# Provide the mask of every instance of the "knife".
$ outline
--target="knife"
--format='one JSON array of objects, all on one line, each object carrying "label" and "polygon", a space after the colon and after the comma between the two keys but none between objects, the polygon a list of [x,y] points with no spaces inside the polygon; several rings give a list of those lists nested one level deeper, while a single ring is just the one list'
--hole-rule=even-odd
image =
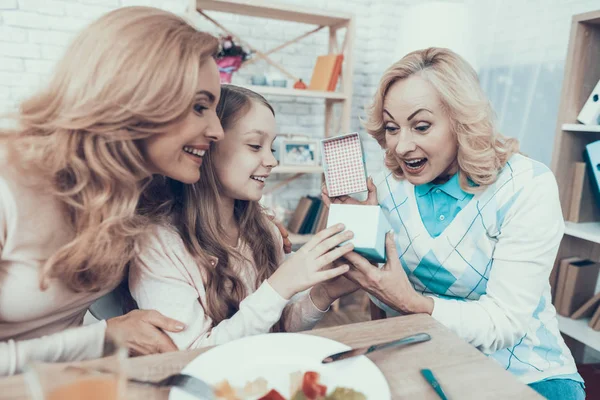
[{"label": "knife", "polygon": [[325,364],[345,359],[356,356],[365,355],[380,350],[393,347],[405,346],[407,345],[429,341],[431,338],[429,334],[425,333],[420,333],[397,340],[375,345],[348,350],[331,355],[322,360],[322,363]]}]

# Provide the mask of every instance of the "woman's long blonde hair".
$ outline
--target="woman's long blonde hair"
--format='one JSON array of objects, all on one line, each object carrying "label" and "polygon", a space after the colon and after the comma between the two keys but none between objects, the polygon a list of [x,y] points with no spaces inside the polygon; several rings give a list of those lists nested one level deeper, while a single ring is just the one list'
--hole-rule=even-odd
[{"label": "woman's long blonde hair", "polygon": [[148,136],[166,131],[168,127],[182,120],[190,112],[198,85],[200,66],[217,53],[218,41],[210,35],[196,30],[182,18],[168,12],[148,7],[126,7],[110,12],[91,24],[78,35],[63,56],[46,88],[22,103],[18,117],[20,126],[9,138],[18,165],[38,181],[44,182],[50,193],[58,198],[64,207],[65,217],[73,228],[76,237],[51,257],[44,266],[42,273],[42,288],[49,277],[58,277],[74,291],[95,291],[114,284],[123,278],[125,267],[135,254],[136,241],[144,232],[147,219],[136,212],[141,191],[151,176],[139,143]]},{"label": "woman's long blonde hair", "polygon": [[[207,304],[203,304],[205,311],[212,320],[213,326],[229,318],[238,311],[240,303],[248,294],[239,274],[232,266],[245,259],[239,251],[226,244],[224,239],[227,235],[219,221],[219,199],[224,190],[215,170],[213,153],[210,149],[204,157],[199,181],[189,186],[166,178],[169,199],[165,199],[163,184],[151,185],[144,194],[144,207],[155,213],[153,219],[171,225],[181,237],[188,251],[196,259],[206,278],[206,292]],[[277,269],[281,250],[273,234],[273,227],[259,201],[234,200],[234,217],[239,226],[240,242],[252,249],[253,260],[249,260],[257,267],[257,278],[255,283],[257,287]],[[261,95],[247,89],[231,85],[222,85],[220,100],[217,106],[217,113],[226,135],[228,131],[256,105],[268,107],[274,115],[273,109]],[[218,261],[215,266],[211,265],[211,257],[216,257]],[[162,203],[162,210],[153,203]],[[219,143],[211,143],[212,148]]]},{"label": "woman's long blonde hair", "polygon": [[[457,157],[461,187],[468,192],[480,190],[495,182],[499,171],[513,154],[518,152],[519,143],[516,139],[504,137],[497,129],[492,108],[480,85],[476,72],[462,57],[448,49],[440,48],[429,48],[409,53],[386,70],[380,82],[372,104],[367,110],[368,119],[364,125],[370,135],[374,137],[382,148],[386,149],[385,126],[383,116],[383,106],[385,97],[392,85],[396,82],[416,74],[427,80],[437,91],[440,97],[445,111],[451,120],[453,132],[458,142],[458,153]],[[394,174],[396,178],[403,179],[403,173],[399,163],[393,153],[386,150],[385,164]],[[477,186],[470,185],[468,180],[472,180]]]}]

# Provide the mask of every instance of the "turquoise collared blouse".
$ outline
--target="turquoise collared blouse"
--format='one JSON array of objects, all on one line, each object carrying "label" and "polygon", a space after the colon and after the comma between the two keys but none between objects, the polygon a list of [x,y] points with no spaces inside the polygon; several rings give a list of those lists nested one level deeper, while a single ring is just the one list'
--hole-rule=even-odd
[{"label": "turquoise collared blouse", "polygon": [[474,196],[462,190],[459,183],[459,177],[457,173],[444,183],[440,184],[427,183],[419,186],[415,186],[415,196],[418,207],[423,223],[430,235],[435,238],[441,234],[454,218],[467,204],[471,199]]}]

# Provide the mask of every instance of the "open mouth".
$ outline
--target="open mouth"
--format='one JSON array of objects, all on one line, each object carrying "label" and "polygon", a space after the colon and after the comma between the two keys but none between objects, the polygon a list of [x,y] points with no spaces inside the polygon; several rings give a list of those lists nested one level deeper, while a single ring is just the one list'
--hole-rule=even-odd
[{"label": "open mouth", "polygon": [[252,178],[250,179],[263,183],[265,183],[267,176],[261,176],[253,175],[249,177]]},{"label": "open mouth", "polygon": [[205,155],[206,151],[207,150],[203,150],[195,148],[188,146],[184,146],[183,149],[183,151],[191,155],[201,158]]},{"label": "open mouth", "polygon": [[403,161],[408,171],[414,172],[418,172],[424,166],[427,161],[427,158],[419,158],[417,159],[405,160]]}]

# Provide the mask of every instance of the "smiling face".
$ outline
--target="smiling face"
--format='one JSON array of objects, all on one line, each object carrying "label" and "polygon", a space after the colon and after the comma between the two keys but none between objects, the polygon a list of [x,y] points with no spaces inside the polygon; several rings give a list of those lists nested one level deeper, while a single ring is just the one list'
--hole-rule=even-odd
[{"label": "smiling face", "polygon": [[199,80],[196,97],[189,112],[186,117],[163,133],[151,136],[143,141],[143,149],[148,165],[149,170],[154,174],[160,174],[181,182],[190,184],[196,182],[200,177],[199,169],[202,164],[202,158],[212,142],[223,139],[223,131],[219,120],[216,114],[216,106],[219,100],[220,92],[220,83],[218,70],[216,64],[213,60],[207,60],[199,70]]},{"label": "smiling face", "polygon": [[385,141],[387,151],[394,156],[400,165],[406,179],[413,185],[421,185],[438,179],[445,179],[458,171],[457,157],[458,149],[458,143],[451,129],[451,122],[443,108],[439,95],[430,83],[417,74],[408,78],[397,81],[389,89],[384,100],[384,111]]},{"label": "smiling face", "polygon": [[224,140],[216,144],[211,151],[211,157],[214,161],[214,169],[223,189],[221,195],[236,200],[258,201],[262,196],[265,185],[265,181],[269,176],[273,167],[277,166],[277,161],[274,156],[272,146],[276,136],[276,124],[274,115],[266,106],[256,101],[252,101],[249,111],[238,120],[231,128],[226,131]]}]

